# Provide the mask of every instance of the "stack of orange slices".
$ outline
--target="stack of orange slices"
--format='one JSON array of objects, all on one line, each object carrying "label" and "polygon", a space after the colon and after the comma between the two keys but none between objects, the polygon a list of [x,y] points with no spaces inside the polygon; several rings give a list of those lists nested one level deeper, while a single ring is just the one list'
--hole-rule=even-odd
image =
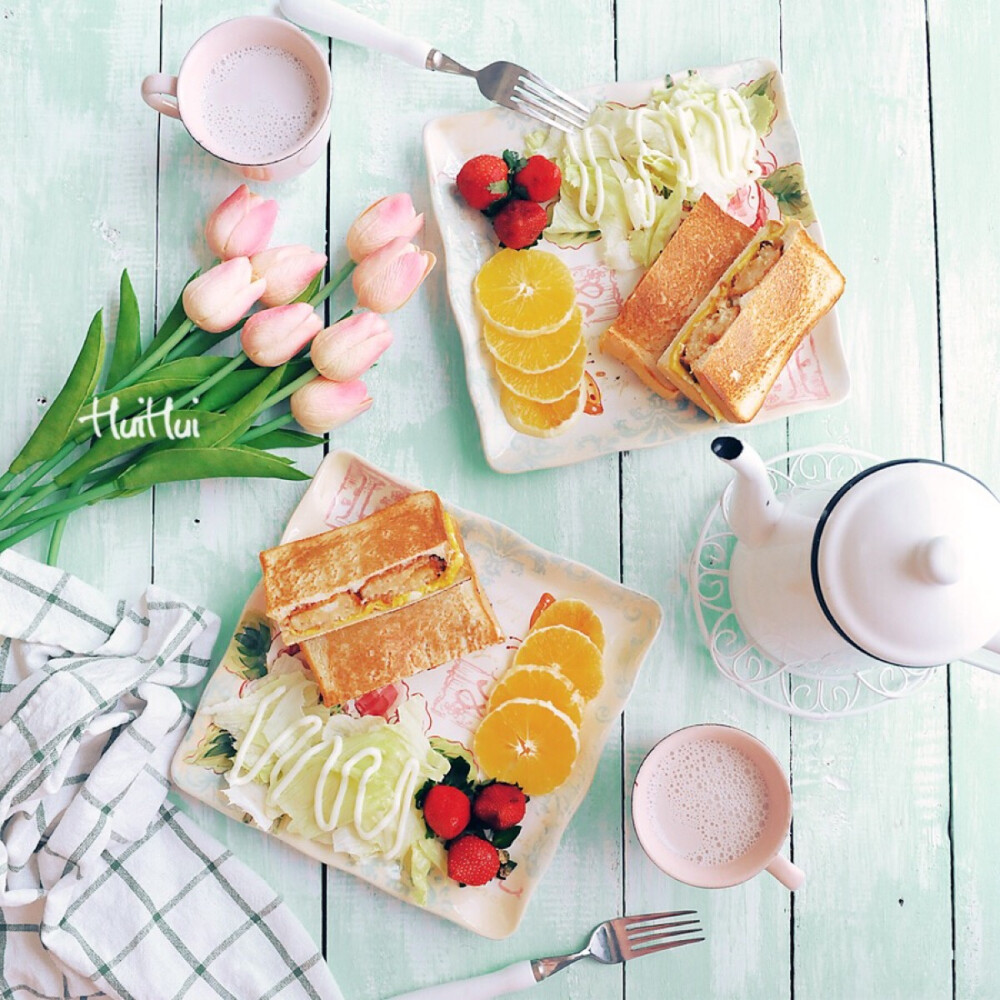
[{"label": "stack of orange slices", "polygon": [[602,690],[604,633],[600,619],[588,605],[578,600],[558,600],[543,611],[515,655],[511,666],[491,691],[485,715],[475,735],[473,748],[482,771],[498,780],[518,785],[529,795],[542,795],[561,785],[570,774],[580,749],[579,733],[586,705]]},{"label": "stack of orange slices", "polygon": [[582,333],[582,315],[575,303],[575,290],[571,272],[559,258],[547,251],[502,249],[484,264],[474,282],[475,302],[484,319],[484,342],[493,358],[500,387],[500,404],[509,423],[519,432],[547,438],[566,430],[582,411],[585,400],[583,375],[587,352]]}]

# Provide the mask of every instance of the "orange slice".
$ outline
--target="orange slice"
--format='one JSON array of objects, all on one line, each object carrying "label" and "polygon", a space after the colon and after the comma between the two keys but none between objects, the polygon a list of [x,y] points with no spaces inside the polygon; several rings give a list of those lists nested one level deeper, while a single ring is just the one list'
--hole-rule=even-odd
[{"label": "orange slice", "polygon": [[542,403],[555,403],[577,390],[582,379],[587,353],[586,343],[581,339],[569,360],[564,364],[550,371],[539,373],[526,373],[495,360],[495,366],[500,382],[512,392],[523,398]]},{"label": "orange slice", "polygon": [[538,437],[550,437],[563,433],[572,425],[582,412],[586,396],[582,380],[579,389],[554,403],[540,403],[525,399],[511,392],[503,384],[499,388],[500,405],[510,425],[519,432]]},{"label": "orange slice", "polygon": [[579,308],[575,306],[568,321],[553,333],[528,336],[508,334],[489,323],[484,323],[484,338],[487,348],[496,361],[526,373],[548,372],[565,364],[572,356],[581,338],[582,314]]},{"label": "orange slice", "polygon": [[524,664],[507,671],[493,689],[486,709],[491,710],[498,705],[515,698],[525,698],[547,702],[565,714],[577,727],[581,724],[585,702],[571,681],[555,667]]},{"label": "orange slice", "polygon": [[567,715],[546,702],[528,698],[514,698],[497,706],[483,718],[474,736],[473,749],[479,765],[486,774],[501,781],[519,785],[527,795],[544,795],[564,782],[570,773],[579,751],[578,728]]},{"label": "orange slice", "polygon": [[559,258],[545,251],[502,249],[485,263],[475,278],[474,291],[477,304],[486,319],[502,331],[515,335],[554,333],[567,322],[575,305],[575,289],[571,272]]},{"label": "orange slice", "polygon": [[541,612],[532,627],[532,631],[555,625],[564,625],[584,634],[594,643],[603,654],[606,645],[602,621],[589,605],[580,600],[570,599],[562,599],[554,602]]},{"label": "orange slice", "polygon": [[587,702],[593,699],[599,692],[603,684],[602,654],[597,645],[584,634],[565,625],[555,625],[537,629],[529,633],[514,657],[513,664],[543,664],[555,666],[571,681]]}]

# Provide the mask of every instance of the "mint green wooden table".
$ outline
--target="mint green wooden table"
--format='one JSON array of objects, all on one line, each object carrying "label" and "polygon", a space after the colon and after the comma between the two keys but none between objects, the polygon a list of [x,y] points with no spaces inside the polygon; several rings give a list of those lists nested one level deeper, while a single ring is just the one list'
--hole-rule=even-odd
[{"label": "mint green wooden table", "polygon": [[[374,892],[204,808],[189,811],[281,890],[324,950],[348,1000],[365,1000],[578,945],[593,923],[624,911],[695,907],[703,914],[710,942],[621,968],[580,965],[539,989],[538,997],[602,1000],[985,998],[1000,996],[1000,895],[995,874],[1000,841],[1000,679],[962,664],[938,672],[918,694],[870,715],[824,724],[789,717],[752,699],[716,673],[699,640],[684,575],[700,524],[726,478],[703,438],[557,470],[504,478],[486,467],[465,385],[462,358],[440,271],[394,322],[398,341],[369,380],[377,406],[333,441],[658,598],[666,624],[591,790],[515,936],[491,943]],[[510,57],[568,88],[763,55],[781,63],[828,247],[849,280],[839,311],[855,379],[852,399],[836,409],[756,429],[748,436],[765,455],[832,440],[881,454],[943,456],[1000,487],[999,337],[1000,131],[994,68],[1000,25],[991,0],[825,0],[683,3],[678,0],[505,0],[355,0],[355,6],[387,24],[428,39],[473,65]],[[193,39],[223,17],[266,11],[252,0],[66,0],[61,4],[0,0],[0,274],[3,465],[57,391],[95,305],[109,302],[127,262],[145,315],[163,315],[184,278],[207,254],[192,239],[198,219],[236,184],[171,121],[159,122],[139,99],[139,81],[148,72],[174,70]],[[764,739],[791,770],[796,802],[791,852],[810,877],[794,898],[766,875],[732,890],[705,892],[674,883],[645,860],[627,820],[628,789],[644,752],[663,734],[696,720],[735,723]],[[228,631],[258,573],[256,552],[275,540],[302,487],[266,482],[217,481],[166,488],[79,514],[69,524],[61,564],[111,593],[136,594],[152,580],[217,609]],[[334,47],[334,136],[327,165],[273,191],[283,207],[276,239],[339,246],[355,212],[381,194],[410,189],[422,210],[430,208],[419,135],[428,117],[483,106],[473,84],[338,45]],[[433,222],[425,241],[441,253]]]}]

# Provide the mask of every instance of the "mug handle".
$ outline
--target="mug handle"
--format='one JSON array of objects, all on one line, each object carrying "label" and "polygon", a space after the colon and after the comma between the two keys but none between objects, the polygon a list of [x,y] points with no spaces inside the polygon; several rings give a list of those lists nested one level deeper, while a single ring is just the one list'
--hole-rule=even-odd
[{"label": "mug handle", "polygon": [[783,856],[779,854],[766,866],[766,870],[787,888],[791,890],[796,890],[802,885],[805,879],[805,872]]},{"label": "mug handle", "polygon": [[157,73],[146,76],[141,85],[141,93],[144,101],[156,111],[174,118],[181,118],[177,102],[177,76],[161,73]]}]

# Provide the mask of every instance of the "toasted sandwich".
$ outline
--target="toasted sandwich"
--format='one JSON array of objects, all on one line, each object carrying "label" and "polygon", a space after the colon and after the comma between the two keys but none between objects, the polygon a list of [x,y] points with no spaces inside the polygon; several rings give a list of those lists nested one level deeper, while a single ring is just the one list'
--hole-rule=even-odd
[{"label": "toasted sandwich", "polygon": [[600,349],[630,367],[653,391],[666,398],[676,398],[679,389],[657,368],[658,360],[701,301],[752,238],[753,231],[724,212],[707,195],[703,195],[625,302],[618,317],[602,335],[599,342]]},{"label": "toasted sandwich", "polygon": [[352,524],[261,552],[267,615],[278,625],[285,643],[296,643],[363,619],[375,618],[469,579],[472,574],[455,525],[436,494],[426,490],[412,495]]},{"label": "toasted sandwich", "polygon": [[299,647],[318,684],[326,706],[337,705],[416,673],[448,663],[460,657],[503,641],[505,636],[496,619],[489,601],[474,574],[455,585],[375,618],[365,618],[303,642]]},{"label": "toasted sandwich", "polygon": [[697,405],[717,419],[737,423],[748,423],[759,411],[774,382],[805,336],[832,307],[844,289],[844,278],[823,250],[811,239],[798,221],[768,222],[730,266],[681,329],[658,363],[659,370]]}]

